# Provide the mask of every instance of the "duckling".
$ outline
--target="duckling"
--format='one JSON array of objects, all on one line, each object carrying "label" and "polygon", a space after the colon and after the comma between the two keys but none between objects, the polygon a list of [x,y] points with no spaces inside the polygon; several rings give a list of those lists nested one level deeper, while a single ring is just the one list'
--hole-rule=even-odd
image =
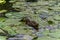
[{"label": "duckling", "polygon": [[25,17],[23,18],[19,21],[25,22],[25,24],[32,27],[36,30],[38,31],[38,28],[39,24],[37,22],[33,21],[32,22],[29,18]]}]

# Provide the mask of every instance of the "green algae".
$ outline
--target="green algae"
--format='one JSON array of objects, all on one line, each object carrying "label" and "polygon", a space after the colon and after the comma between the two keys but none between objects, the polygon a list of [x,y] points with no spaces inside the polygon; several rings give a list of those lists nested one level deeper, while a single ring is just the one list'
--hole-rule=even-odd
[{"label": "green algae", "polygon": [[[10,0],[9,3],[8,2],[6,3],[6,1],[5,0],[2,0],[2,1],[0,0],[0,3],[2,6],[0,6],[0,13],[4,13],[7,18],[4,18],[4,17],[0,17],[0,28],[4,29],[5,30],[8,31],[8,32],[10,35],[16,35],[16,34],[27,34],[27,35],[31,35],[33,38],[36,37],[36,34],[32,34],[34,32],[34,30],[32,30],[32,28],[30,28],[30,26],[26,25],[24,22],[23,23],[19,21],[22,19],[22,17],[30,17],[30,19],[36,21],[39,24],[39,28],[42,27],[44,30],[42,32],[40,32],[41,34],[45,35],[41,37],[38,37],[38,39],[35,40],[60,40],[60,32],[59,29],[57,29],[58,26],[56,25],[60,23],[59,21],[60,21],[60,15],[58,14],[57,15],[54,13],[56,10],[57,12],[60,11],[60,3],[59,0],[58,0],[58,2],[57,2],[57,0],[47,0],[46,2],[45,0],[39,0],[37,2],[29,2],[28,3],[25,0]],[[46,26],[50,26],[51,24],[52,28],[54,27],[56,29],[53,31],[52,29],[51,31],[53,31],[51,34],[50,30],[46,28]],[[47,13],[47,15],[46,15],[47,17],[45,20],[41,19],[40,14],[43,14],[44,13],[44,16]],[[4,39],[3,38],[2,36],[0,37],[1,40],[5,40],[6,37],[4,37]],[[19,11],[19,12],[15,12],[15,10]],[[14,8],[14,10],[11,9]],[[12,4],[10,4],[11,2]],[[3,4],[5,4],[4,6]],[[9,6],[8,4],[10,4]],[[6,13],[6,12],[8,12]],[[24,29],[24,28],[26,28]],[[27,29],[25,30],[25,29]],[[31,0],[30,0],[31,1]],[[57,3],[56,3],[57,2]],[[8,4],[7,3],[8,3]],[[57,3],[58,3],[58,4]],[[8,6],[7,6],[8,5]],[[56,27],[57,26],[57,27]],[[30,28],[30,29],[29,28]],[[45,29],[44,28],[45,28]],[[2,30],[3,31],[3,30]],[[41,31],[41,30],[40,31]],[[36,32],[35,32],[36,33]]]}]

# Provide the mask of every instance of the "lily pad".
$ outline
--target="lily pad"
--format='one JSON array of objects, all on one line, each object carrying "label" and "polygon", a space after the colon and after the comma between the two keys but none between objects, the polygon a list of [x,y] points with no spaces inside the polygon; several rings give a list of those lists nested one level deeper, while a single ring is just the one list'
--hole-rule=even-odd
[{"label": "lily pad", "polygon": [[54,19],[59,21],[60,20],[60,16],[59,15],[55,15],[54,18]]},{"label": "lily pad", "polygon": [[6,40],[7,37],[5,36],[0,36],[0,40]]}]

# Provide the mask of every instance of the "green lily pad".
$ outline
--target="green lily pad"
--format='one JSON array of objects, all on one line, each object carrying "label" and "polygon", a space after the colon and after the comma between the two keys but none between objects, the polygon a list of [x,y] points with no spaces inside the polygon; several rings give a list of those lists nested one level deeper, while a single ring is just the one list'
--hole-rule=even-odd
[{"label": "green lily pad", "polygon": [[6,26],[3,28],[1,28],[9,33],[9,34],[14,35],[17,33],[11,28],[12,27]]},{"label": "green lily pad", "polygon": [[6,16],[9,18],[17,18],[15,19],[19,18],[19,19],[27,15],[23,12],[8,12],[10,13],[6,13]]},{"label": "green lily pad", "polygon": [[7,37],[5,36],[0,36],[0,40],[6,40]]},{"label": "green lily pad", "polygon": [[48,37],[45,36],[43,37],[38,37],[38,39],[36,40],[60,40],[60,39],[53,38],[46,36]]},{"label": "green lily pad", "polygon": [[5,4],[7,2],[4,0],[0,0],[0,4]]},{"label": "green lily pad", "polygon": [[56,29],[55,32],[49,33],[49,36],[52,37],[56,38],[60,38],[60,29]]},{"label": "green lily pad", "polygon": [[0,20],[0,22],[2,22],[6,20],[6,18],[1,17]]},{"label": "green lily pad", "polygon": [[55,15],[54,18],[56,20],[60,20],[60,16],[59,15]]},{"label": "green lily pad", "polygon": [[0,10],[0,13],[4,13],[8,11],[6,10]]}]

